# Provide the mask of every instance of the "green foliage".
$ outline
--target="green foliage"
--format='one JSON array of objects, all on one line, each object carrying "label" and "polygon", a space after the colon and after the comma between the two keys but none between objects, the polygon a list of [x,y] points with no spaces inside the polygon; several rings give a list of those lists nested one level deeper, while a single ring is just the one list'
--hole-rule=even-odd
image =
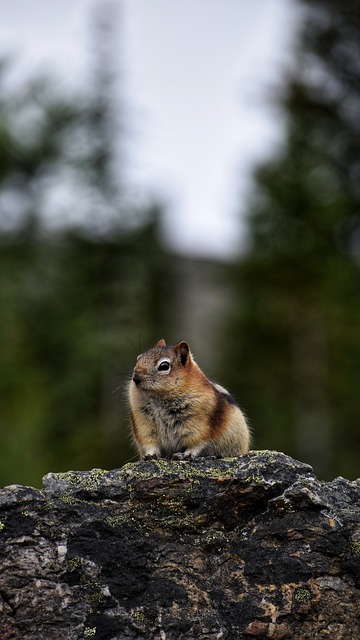
[{"label": "green foliage", "polygon": [[359,476],[360,371],[358,365],[360,354],[360,192],[356,178],[359,173],[360,140],[357,115],[360,104],[360,66],[354,63],[360,56],[360,10],[357,3],[349,2],[311,3],[304,29],[297,73],[290,81],[285,102],[288,120],[287,142],[278,157],[258,169],[256,177],[256,191],[249,210],[250,249],[247,255],[231,273],[238,294],[227,329],[226,366],[223,375],[247,410],[254,426],[256,446],[282,449],[313,464],[320,475],[329,476],[339,473],[348,476]]},{"label": "green foliage", "polygon": [[157,234],[158,220],[149,218],[140,228],[114,237],[111,241],[88,239],[77,233],[64,233],[61,237],[40,239],[35,235],[16,245],[0,245],[0,318],[1,322],[0,363],[1,369],[0,390],[1,435],[2,441],[0,482],[39,482],[41,474],[50,469],[89,468],[94,466],[117,467],[134,454],[130,451],[127,424],[127,409],[124,390],[136,353],[142,346],[151,344],[161,335],[167,316],[167,300],[171,299],[168,288],[173,285],[166,255],[160,246]]},{"label": "green foliage", "polygon": [[[49,83],[37,83],[16,96],[9,96],[1,102],[0,143],[0,417],[1,424],[0,484],[17,483],[38,484],[46,471],[99,467],[118,467],[135,454],[130,445],[125,387],[136,356],[141,349],[159,339],[166,324],[175,286],[167,254],[161,244],[159,234],[161,210],[155,207],[142,211],[124,210],[122,195],[114,189],[111,171],[112,153],[102,134],[107,113],[91,103],[87,104],[73,96],[65,99],[56,95]],[[66,189],[74,185],[74,202],[89,207],[89,227],[63,227],[52,233],[44,224],[55,182]]]}]

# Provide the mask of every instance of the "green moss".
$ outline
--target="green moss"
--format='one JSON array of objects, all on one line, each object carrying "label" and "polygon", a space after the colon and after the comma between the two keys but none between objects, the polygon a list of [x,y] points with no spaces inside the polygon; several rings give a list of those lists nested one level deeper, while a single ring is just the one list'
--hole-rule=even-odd
[{"label": "green moss", "polygon": [[80,584],[83,588],[88,589],[96,589],[98,590],[103,588],[105,586],[99,581],[95,580],[89,576],[85,574],[80,577]]},{"label": "green moss", "polygon": [[[270,450],[256,450],[252,452],[258,455],[266,455],[269,457],[273,457],[275,454],[275,452]],[[280,452],[276,452],[277,454]]]},{"label": "green moss", "polygon": [[96,634],[96,627],[90,628],[91,627],[86,627],[84,630],[83,636],[87,638],[90,637],[94,637]]},{"label": "green moss", "polygon": [[52,511],[53,507],[53,504],[51,500],[49,499],[47,499],[44,504],[43,507],[44,511],[48,513]]},{"label": "green moss", "polygon": [[0,522],[0,532],[1,532],[3,531],[5,527],[5,523],[1,521]]},{"label": "green moss", "polygon": [[227,543],[228,539],[228,538],[223,531],[212,530],[212,531],[205,535],[204,539],[202,540],[206,543],[216,543],[226,541]]},{"label": "green moss", "polygon": [[75,486],[80,484],[81,482],[81,477],[79,473],[71,472],[73,471],[70,471],[66,472],[61,472],[56,474],[56,478],[64,481]]},{"label": "green moss", "polygon": [[134,612],[133,613],[133,617],[140,622],[145,622],[146,618],[144,612],[139,610]]},{"label": "green moss", "polygon": [[71,568],[80,568],[81,566],[81,559],[78,557],[72,557],[68,559],[68,566]]},{"label": "green moss", "polygon": [[310,603],[312,598],[311,592],[308,588],[303,586],[298,586],[300,587],[297,587],[294,593],[294,599],[296,603],[306,605]]},{"label": "green moss", "polygon": [[75,504],[80,501],[76,500],[73,496],[61,496],[60,499],[64,504],[74,505]]},{"label": "green moss", "polygon": [[360,541],[352,541],[350,544],[352,551],[355,555],[360,555]]},{"label": "green moss", "polygon": [[100,469],[93,469],[88,476],[85,476],[84,473],[71,471],[61,473],[57,473],[56,476],[58,479],[66,482],[74,486],[82,486],[88,490],[92,490],[98,487],[100,483],[101,478],[108,473],[106,470]]},{"label": "green moss", "polygon": [[114,527],[121,526],[124,522],[128,522],[128,514],[126,513],[115,514],[111,516],[109,516],[106,520],[108,524],[112,527]]},{"label": "green moss", "polygon": [[195,546],[199,546],[203,548],[205,546],[210,544],[213,549],[217,545],[219,545],[219,549],[224,542],[228,542],[228,538],[225,533],[221,531],[214,530],[199,537],[192,539],[191,544]]},{"label": "green moss", "polygon": [[99,484],[101,478],[105,475],[107,475],[108,471],[103,469],[96,468],[91,471],[90,478],[90,482],[95,484]]},{"label": "green moss", "polygon": [[91,602],[95,605],[98,605],[102,603],[105,597],[103,593],[98,591],[93,593],[91,593],[89,598]]},{"label": "green moss", "polygon": [[193,482],[197,482],[208,477],[222,477],[226,476],[233,477],[233,468],[225,469],[217,465],[217,461],[213,459],[213,465],[209,468],[203,468],[186,461],[169,460],[161,458],[147,463],[144,469],[144,463],[136,463],[138,464],[129,463],[123,467],[122,471],[130,483],[135,481],[145,480],[150,478],[153,479],[157,477],[163,478],[164,474],[173,475],[181,479],[191,480]]},{"label": "green moss", "polygon": [[156,467],[157,468],[161,471],[168,469],[170,464],[172,464],[168,460],[161,458],[154,460],[154,463]]}]

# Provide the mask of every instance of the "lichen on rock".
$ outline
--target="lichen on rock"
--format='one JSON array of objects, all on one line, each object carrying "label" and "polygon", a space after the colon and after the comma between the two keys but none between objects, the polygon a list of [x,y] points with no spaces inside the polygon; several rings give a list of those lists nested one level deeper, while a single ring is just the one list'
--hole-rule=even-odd
[{"label": "lichen on rock", "polygon": [[200,458],[193,462],[159,460],[127,464],[120,470],[73,471],[45,476],[43,491],[21,486],[8,487],[0,491],[0,618],[1,640],[78,640],[91,637],[95,640],[225,638],[262,638],[304,640],[360,637],[360,481],[349,481],[339,478],[329,483],[319,482],[309,466],[277,452],[260,451],[229,459]]}]

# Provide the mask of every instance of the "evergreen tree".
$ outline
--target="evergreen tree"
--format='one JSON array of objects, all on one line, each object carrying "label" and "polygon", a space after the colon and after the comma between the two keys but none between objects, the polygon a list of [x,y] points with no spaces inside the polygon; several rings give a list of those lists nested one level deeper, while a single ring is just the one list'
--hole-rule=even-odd
[{"label": "evergreen tree", "polygon": [[254,427],[256,446],[284,450],[313,464],[321,476],[338,474],[359,476],[360,416],[359,391],[360,321],[360,192],[358,183],[360,148],[359,108],[360,104],[360,6],[349,0],[316,1],[309,3],[299,49],[296,73],[290,78],[284,104],[288,121],[287,141],[278,157],[259,168],[256,174],[256,191],[248,213],[250,244],[247,256],[240,261],[233,273],[236,299],[228,329],[225,376],[248,412]]},{"label": "evergreen tree", "polygon": [[[146,346],[158,340],[168,320],[174,286],[169,260],[160,242],[160,209],[154,206],[137,212],[129,204],[124,212],[123,190],[114,188],[112,151],[109,147],[109,113],[105,94],[88,101],[72,95],[65,97],[55,92],[52,82],[38,82],[14,95],[3,93],[0,108],[0,418],[1,437],[0,458],[0,485],[16,482],[39,484],[42,475],[49,470],[65,470],[70,468],[117,467],[135,454],[130,447],[127,408],[124,389],[136,355]],[[46,214],[56,200],[53,216],[62,214],[59,186],[74,207],[78,206],[89,212],[89,225],[83,226],[62,222],[54,232],[47,223]]]}]

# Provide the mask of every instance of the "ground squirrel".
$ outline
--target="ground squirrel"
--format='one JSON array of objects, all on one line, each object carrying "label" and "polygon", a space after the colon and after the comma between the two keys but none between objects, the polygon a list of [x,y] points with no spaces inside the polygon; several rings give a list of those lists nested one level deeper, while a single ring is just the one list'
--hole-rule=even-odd
[{"label": "ground squirrel", "polygon": [[191,459],[201,456],[233,457],[249,450],[250,433],[246,420],[242,412],[226,389],[208,380],[194,360],[187,343],[182,341],[173,346],[167,346],[163,338],[153,348],[138,356],[129,386],[132,431],[135,444],[142,458],[172,457],[174,459]]}]

